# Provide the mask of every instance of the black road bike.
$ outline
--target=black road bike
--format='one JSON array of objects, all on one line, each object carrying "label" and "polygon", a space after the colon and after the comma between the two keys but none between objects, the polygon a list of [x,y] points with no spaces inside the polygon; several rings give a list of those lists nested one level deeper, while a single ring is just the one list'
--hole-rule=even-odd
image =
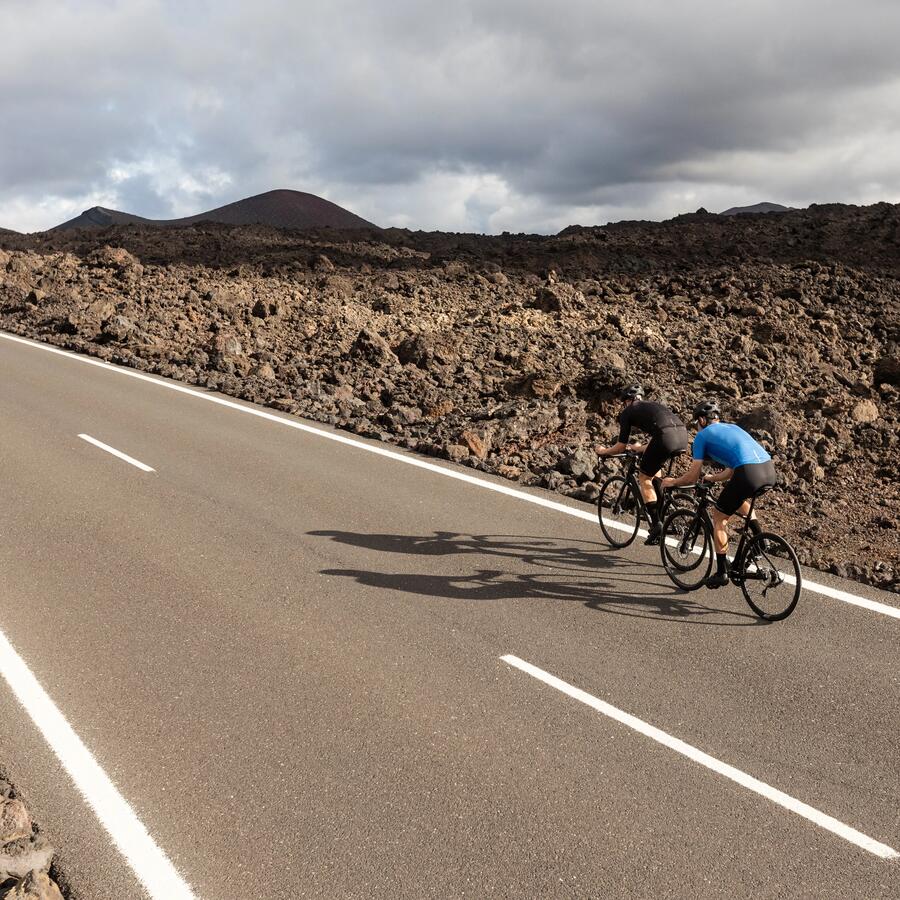
[{"label": "black road bike", "polygon": [[[641,493],[637,477],[637,465],[643,454],[630,450],[602,458],[606,459],[627,459],[628,463],[621,474],[611,476],[602,484],[598,498],[598,517],[603,534],[611,546],[621,549],[630,545],[637,537],[641,523],[652,524]],[[659,510],[661,523],[667,512],[675,508],[693,507],[695,503],[694,495],[677,489],[663,492],[656,483],[657,496],[662,498]],[[674,460],[670,459],[666,468],[666,475],[670,472]]]},{"label": "black road bike", "polygon": [[[730,582],[740,586],[745,599],[756,615],[767,621],[776,621],[788,617],[796,606],[802,590],[802,575],[795,551],[784,537],[771,532],[751,533],[749,523],[756,501],[769,488],[765,488],[752,495],[750,508],[739,530],[740,535],[735,556],[729,571]],[[703,586],[711,571],[714,558],[713,530],[709,507],[714,501],[711,486],[700,483],[691,487],[696,493],[697,503],[692,509],[672,509],[664,519],[660,539],[660,549],[663,565],[671,580],[681,589],[691,591]]]}]

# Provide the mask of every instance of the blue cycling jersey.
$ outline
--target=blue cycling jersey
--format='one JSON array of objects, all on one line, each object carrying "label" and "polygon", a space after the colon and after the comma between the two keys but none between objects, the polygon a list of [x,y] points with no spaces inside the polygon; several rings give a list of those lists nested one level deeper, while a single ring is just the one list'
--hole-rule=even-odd
[{"label": "blue cycling jersey", "polygon": [[692,453],[693,460],[711,460],[727,468],[733,469],[745,465],[770,461],[771,457],[762,446],[740,427],[734,424],[718,422],[712,422],[696,434],[693,444]]}]

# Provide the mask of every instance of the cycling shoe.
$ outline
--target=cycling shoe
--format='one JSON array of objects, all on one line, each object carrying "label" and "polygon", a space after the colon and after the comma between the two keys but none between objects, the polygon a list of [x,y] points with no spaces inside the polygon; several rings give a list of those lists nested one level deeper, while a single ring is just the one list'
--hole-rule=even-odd
[{"label": "cycling shoe", "polygon": [[706,579],[705,584],[706,587],[712,589],[717,589],[727,585],[730,580],[727,573],[716,573],[711,575]]}]

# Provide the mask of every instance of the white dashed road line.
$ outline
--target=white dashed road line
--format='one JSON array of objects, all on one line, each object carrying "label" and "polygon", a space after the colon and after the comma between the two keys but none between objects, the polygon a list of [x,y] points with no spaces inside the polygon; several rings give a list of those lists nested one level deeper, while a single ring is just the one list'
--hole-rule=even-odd
[{"label": "white dashed road line", "polygon": [[[118,366],[18,336],[0,332],[0,338],[65,357],[75,362],[93,366],[143,381],[288,427],[353,447],[406,464],[524,501],[571,516],[593,522],[597,521],[596,513],[582,510],[510,487],[393,451],[340,434],[329,432],[296,420],[285,418],[258,408],[248,406],[183,385],[165,381],[125,367]],[[900,608],[876,601],[839,589],[830,587],[804,578],[802,589],[899,620]],[[610,522],[612,527],[621,528],[620,523]],[[646,537],[646,531],[642,529],[639,534]]]},{"label": "white dashed road line", "polygon": [[871,853],[884,859],[898,859],[900,855],[896,850],[874,839],[728,764],[723,762],[643,721],[513,655],[505,655],[500,658],[508,664],[638,732],[802,817]]},{"label": "white dashed road line", "polygon": [[78,434],[78,437],[85,441],[138,468],[145,472],[155,472],[153,468],[118,450],[86,434]]},{"label": "white dashed road line", "polygon": [[3,633],[0,631],[0,673],[10,686],[17,699],[38,728],[68,774],[153,900],[195,900],[194,894],[88,750]]}]

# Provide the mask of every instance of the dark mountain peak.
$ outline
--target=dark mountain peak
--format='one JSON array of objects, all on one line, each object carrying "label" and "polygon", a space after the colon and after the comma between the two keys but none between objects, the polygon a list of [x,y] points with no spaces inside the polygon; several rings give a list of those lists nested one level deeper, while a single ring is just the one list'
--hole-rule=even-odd
[{"label": "dark mountain peak", "polygon": [[376,226],[332,202],[309,193],[288,189],[275,189],[196,215],[163,223],[170,225],[180,225],[203,221],[212,221],[226,224],[241,225],[259,224],[292,229],[302,229],[326,227],[341,229],[372,228]]},{"label": "dark mountain peak", "polygon": [[191,216],[170,220],[153,220],[127,213],[96,206],[50,230],[66,230],[74,228],[100,228],[115,225],[137,224],[164,227],[176,227],[206,221],[235,225],[260,225],[291,229],[333,228],[338,229],[370,229],[376,226],[332,202],[309,193],[288,189],[275,189],[221,207]]},{"label": "dark mountain peak", "polygon": [[125,224],[150,224],[151,220],[127,213],[98,206],[95,206],[83,212],[78,216],[49,230],[66,230],[76,228],[99,228]]}]

